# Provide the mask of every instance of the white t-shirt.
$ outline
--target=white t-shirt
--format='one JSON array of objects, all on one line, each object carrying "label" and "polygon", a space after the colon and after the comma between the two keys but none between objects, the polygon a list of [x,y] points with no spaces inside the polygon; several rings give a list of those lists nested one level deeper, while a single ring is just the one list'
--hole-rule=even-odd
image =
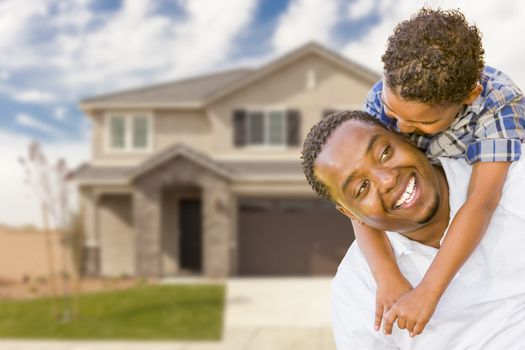
[{"label": "white t-shirt", "polygon": [[[450,284],[440,301],[432,318],[421,335],[411,338],[406,330],[399,329],[395,323],[392,335],[386,335],[373,329],[376,285],[368,266],[357,244],[353,243],[340,265],[332,284],[332,311],[333,331],[338,350],[357,349],[448,349],[525,349],[525,157],[511,165],[504,187],[501,199],[483,239]],[[413,285],[417,285],[433,260],[438,250],[411,240],[397,233],[388,232],[398,265],[405,276]],[[464,160],[441,158],[449,186],[450,218],[454,215],[464,202],[466,197],[471,168]]]}]

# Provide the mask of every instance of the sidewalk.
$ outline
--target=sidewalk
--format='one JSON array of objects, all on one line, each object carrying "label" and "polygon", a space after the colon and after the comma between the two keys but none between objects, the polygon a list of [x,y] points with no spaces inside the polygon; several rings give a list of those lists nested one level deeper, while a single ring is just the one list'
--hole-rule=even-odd
[{"label": "sidewalk", "polygon": [[139,342],[117,341],[30,341],[8,340],[0,341],[0,350],[166,350],[296,350],[331,350],[335,349],[330,326],[330,278],[235,278],[227,280],[227,294],[224,333],[222,341],[216,342]]}]

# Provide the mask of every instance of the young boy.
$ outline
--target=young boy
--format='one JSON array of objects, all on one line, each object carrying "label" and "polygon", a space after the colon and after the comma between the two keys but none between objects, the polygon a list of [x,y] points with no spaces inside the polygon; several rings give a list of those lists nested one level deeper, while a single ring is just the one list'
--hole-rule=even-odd
[{"label": "young boy", "polygon": [[[455,275],[482,238],[500,198],[506,175],[511,163],[521,157],[521,144],[525,139],[525,99],[519,88],[502,72],[484,65],[480,32],[476,27],[467,23],[462,13],[456,10],[446,11],[423,8],[410,19],[399,24],[388,41],[386,52],[382,57],[384,65],[384,80],[377,83],[368,94],[366,101],[366,111],[400,132],[423,150],[433,163],[439,163],[437,157],[462,157],[474,166],[469,184],[467,200],[453,219],[436,257],[420,284],[413,289],[398,269],[385,233],[365,226],[356,214],[352,220],[357,241],[366,258],[377,283],[375,329],[379,330],[382,320],[385,334],[390,334],[395,320],[401,329],[407,329],[412,337],[421,333],[432,315],[440,298]],[[418,193],[417,176],[413,177],[396,201],[387,209],[393,211],[409,206]],[[358,193],[365,201],[367,191],[376,191],[365,178],[359,185]],[[387,161],[377,166],[389,166]]]}]

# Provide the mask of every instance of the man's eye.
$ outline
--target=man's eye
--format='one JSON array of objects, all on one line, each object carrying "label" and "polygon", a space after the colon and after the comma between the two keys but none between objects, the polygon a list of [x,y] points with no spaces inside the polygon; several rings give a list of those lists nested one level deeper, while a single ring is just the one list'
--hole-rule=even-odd
[{"label": "man's eye", "polygon": [[366,180],[362,182],[358,189],[357,194],[356,192],[356,197],[358,197],[365,191],[367,186],[368,186],[369,182],[369,180]]},{"label": "man's eye", "polygon": [[382,163],[387,159],[391,152],[390,146],[387,146],[383,151],[380,157],[379,162]]}]

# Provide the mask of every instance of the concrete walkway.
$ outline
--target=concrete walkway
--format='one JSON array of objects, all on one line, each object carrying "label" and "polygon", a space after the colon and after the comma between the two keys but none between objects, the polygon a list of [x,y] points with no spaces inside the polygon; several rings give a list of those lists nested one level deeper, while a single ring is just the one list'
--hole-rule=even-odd
[{"label": "concrete walkway", "polygon": [[330,326],[330,278],[237,278],[227,280],[227,298],[223,339],[218,342],[143,342],[109,341],[30,341],[7,340],[0,341],[0,350],[162,350],[166,349],[175,350],[289,350],[293,349],[310,350],[330,350],[335,349]]}]

